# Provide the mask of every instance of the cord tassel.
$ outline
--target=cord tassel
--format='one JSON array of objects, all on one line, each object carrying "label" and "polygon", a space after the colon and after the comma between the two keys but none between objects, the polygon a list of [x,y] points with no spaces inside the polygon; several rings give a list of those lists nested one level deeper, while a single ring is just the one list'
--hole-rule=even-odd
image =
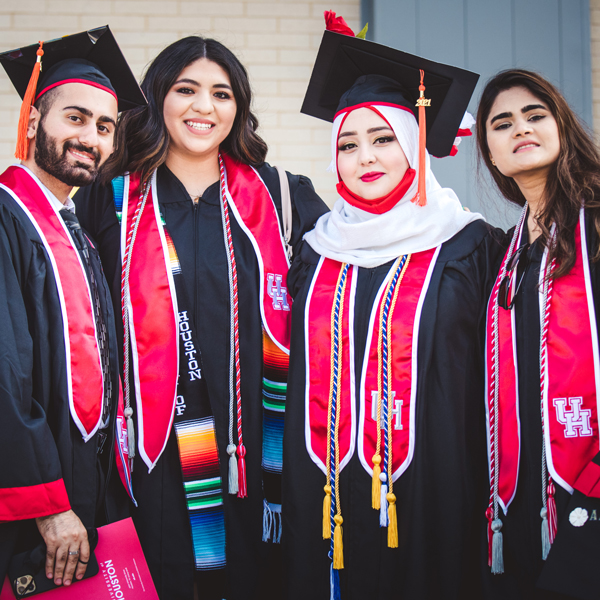
[{"label": "cord tassel", "polygon": [[542,519],[541,528],[542,550],[542,556],[543,560],[546,560],[551,546],[549,529],[548,518],[547,519],[548,512],[547,508],[543,507],[540,512],[540,515]]},{"label": "cord tassel", "polygon": [[128,456],[131,461],[135,456],[135,451],[136,447],[135,440],[135,428],[134,423],[132,417],[133,413],[133,409],[130,407],[126,407],[124,410],[124,416],[126,417],[127,433],[128,441],[127,439],[128,447]]},{"label": "cord tassel", "polygon": [[229,467],[228,480],[229,494],[238,494],[238,473],[236,455],[235,457],[236,450],[236,446],[233,444],[229,444],[226,450],[229,456]]},{"label": "cord tassel", "polygon": [[388,488],[386,481],[387,481],[385,474],[382,473],[380,477],[382,482],[381,488],[380,499],[380,527],[388,527],[388,504],[387,500]]},{"label": "cord tassel", "polygon": [[238,457],[238,492],[237,494],[238,498],[247,498],[246,466],[245,460],[246,450],[244,444],[240,444],[237,449]]},{"label": "cord tassel", "polygon": [[398,548],[398,529],[397,520],[396,497],[394,493],[388,493],[386,497],[389,505],[388,512],[389,519],[388,532],[388,548]]},{"label": "cord tassel", "polygon": [[37,59],[32,72],[21,106],[17,130],[18,134],[15,153],[15,157],[20,160],[26,160],[28,155],[29,141],[27,134],[28,125],[31,107],[34,103],[41,66],[41,58],[44,54],[42,40],[37,51]]},{"label": "cord tassel", "polygon": [[333,567],[334,569],[339,570],[344,568],[343,551],[342,528],[343,519],[341,515],[335,515],[334,519],[335,523],[334,536],[334,544]]},{"label": "cord tassel", "polygon": [[381,468],[380,469],[381,458],[379,454],[375,454],[372,459],[374,465],[373,469],[372,482],[372,508],[378,510],[380,509],[380,504],[381,484],[380,480]]},{"label": "cord tassel", "polygon": [[493,532],[492,545],[492,561],[491,570],[492,574],[500,574],[504,573],[503,550],[503,536],[501,532],[502,524],[501,519],[496,519],[492,522],[491,527]]},{"label": "cord tassel", "polygon": [[419,136],[419,161],[418,194],[411,200],[419,206],[426,206],[426,123],[425,108],[431,105],[431,100],[424,97],[425,86],[424,85],[424,71],[420,69],[420,87],[419,85],[420,96],[416,104],[418,108]]},{"label": "cord tassel", "polygon": [[557,529],[557,513],[555,497],[555,488],[551,480],[548,484],[547,490],[548,498],[547,496],[548,522],[549,541],[551,545],[555,540]]},{"label": "cord tassel", "polygon": [[331,495],[332,489],[330,485],[324,486],[325,495],[323,503],[323,539],[331,539],[331,527],[330,523],[331,503]]}]

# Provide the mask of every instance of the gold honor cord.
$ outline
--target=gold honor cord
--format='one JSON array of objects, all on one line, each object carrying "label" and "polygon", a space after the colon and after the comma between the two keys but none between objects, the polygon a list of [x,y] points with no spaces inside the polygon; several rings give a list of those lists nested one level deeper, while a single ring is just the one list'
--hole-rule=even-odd
[{"label": "gold honor cord", "polygon": [[[388,340],[387,338],[388,354],[388,394],[386,400],[388,408],[388,414],[386,426],[388,433],[388,492],[386,496],[388,503],[388,548],[398,548],[398,535],[396,505],[396,497],[393,491],[392,421],[392,407],[389,401],[394,397],[391,390],[392,354],[392,329],[393,315],[402,281],[410,263],[411,255],[408,255],[395,287],[387,320]],[[380,499],[381,486],[380,475],[381,471],[380,466],[381,428],[383,365],[383,347],[382,337],[383,327],[380,326],[378,344],[378,382],[377,427],[377,444],[376,453],[373,458],[372,501],[373,508],[379,510],[381,506]],[[380,312],[380,323],[382,323],[386,298],[393,281],[392,277],[385,291]],[[395,272],[402,258],[398,258],[394,264],[392,271]]]},{"label": "gold honor cord", "polygon": [[388,433],[388,493],[386,497],[388,502],[388,517],[389,521],[388,530],[388,547],[393,548],[398,548],[398,533],[396,507],[396,497],[393,493],[393,458],[392,453],[393,449],[392,438],[392,408],[390,401],[393,397],[391,388],[393,364],[392,359],[392,320],[401,284],[410,262],[411,255],[409,255],[401,272],[393,294],[392,302],[388,316],[388,324],[387,328],[388,334],[388,397],[386,400],[388,404],[388,421],[387,425]]},{"label": "gold honor cord", "polygon": [[[328,404],[327,429],[326,474],[326,484],[324,487],[325,495],[323,505],[323,539],[331,539],[331,523],[330,519],[331,505],[331,495],[332,489],[330,483],[331,462],[330,460],[331,454],[330,450],[331,430],[332,408],[334,381],[334,340],[335,312],[336,298],[346,263],[343,263],[340,270],[335,288],[336,292],[332,308],[331,315],[330,329],[331,333],[330,360],[330,388]],[[339,507],[339,498],[337,498],[337,504]],[[343,295],[342,297],[342,310],[343,308]]]},{"label": "gold honor cord", "polygon": [[[380,326],[378,334],[378,378],[376,428],[377,433],[376,452],[372,459],[373,463],[372,488],[372,508],[380,511],[381,503],[380,505],[381,483],[380,477],[381,471],[381,426],[381,420],[383,385],[383,341],[383,328]],[[386,299],[393,281],[393,275],[385,288],[380,309],[379,322],[381,324],[383,320]],[[394,274],[402,258],[400,257],[396,259],[391,272]]]}]

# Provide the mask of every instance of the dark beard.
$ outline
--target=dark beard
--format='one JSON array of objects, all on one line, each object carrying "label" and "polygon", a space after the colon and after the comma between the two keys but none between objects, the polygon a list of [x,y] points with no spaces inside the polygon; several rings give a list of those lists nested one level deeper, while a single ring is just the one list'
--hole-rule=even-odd
[{"label": "dark beard", "polygon": [[[96,179],[99,167],[100,155],[98,151],[68,140],[63,144],[61,153],[56,139],[48,135],[44,127],[42,117],[36,133],[36,143],[34,157],[36,164],[47,173],[68,186],[83,186],[88,185]],[[69,149],[92,154],[94,158],[94,165],[80,162],[71,163],[67,161],[66,154]]]}]

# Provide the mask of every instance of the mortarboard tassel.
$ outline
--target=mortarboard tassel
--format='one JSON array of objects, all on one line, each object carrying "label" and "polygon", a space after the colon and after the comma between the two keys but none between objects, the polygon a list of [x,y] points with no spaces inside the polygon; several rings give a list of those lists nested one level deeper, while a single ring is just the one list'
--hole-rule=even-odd
[{"label": "mortarboard tassel", "polygon": [[324,486],[325,495],[323,503],[323,539],[331,539],[331,527],[330,523],[331,501],[331,495],[332,489],[330,485]]},{"label": "mortarboard tassel", "polygon": [[396,495],[391,492],[387,494],[389,523],[388,526],[388,548],[398,548],[398,530],[397,521],[396,500]]},{"label": "mortarboard tassel", "polygon": [[344,568],[343,551],[342,526],[343,520],[341,514],[336,514],[334,518],[335,523],[334,538],[333,569],[339,570]]},{"label": "mortarboard tassel", "polygon": [[419,85],[420,96],[416,104],[419,110],[418,116],[419,128],[419,165],[418,194],[411,200],[419,206],[426,206],[426,123],[425,108],[431,105],[431,100],[424,97],[425,86],[424,85],[424,71],[420,69],[420,87]]},{"label": "mortarboard tassel", "polygon": [[373,466],[372,485],[372,508],[378,510],[380,509],[380,502],[381,484],[380,480],[381,468],[380,469],[381,458],[379,454],[375,454],[373,457]]},{"label": "mortarboard tassel", "polygon": [[27,137],[27,132],[31,106],[33,105],[35,98],[39,76],[41,69],[41,58],[44,53],[42,47],[44,42],[40,41],[37,53],[37,59],[24,96],[21,107],[18,124],[18,132],[17,143],[15,153],[15,157],[20,160],[27,160],[29,141]]}]

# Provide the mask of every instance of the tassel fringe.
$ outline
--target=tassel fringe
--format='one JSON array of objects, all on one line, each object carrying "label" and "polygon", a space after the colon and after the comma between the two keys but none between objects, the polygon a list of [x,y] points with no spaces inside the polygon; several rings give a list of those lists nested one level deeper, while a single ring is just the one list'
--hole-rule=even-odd
[{"label": "tassel fringe", "polygon": [[548,517],[547,519],[548,512],[546,507],[543,507],[540,512],[540,515],[542,519],[541,528],[542,550],[542,556],[543,560],[546,560],[550,550],[551,545],[549,528]]},{"label": "tassel fringe", "polygon": [[330,485],[324,486],[325,495],[323,503],[323,539],[331,539],[331,527],[330,523],[331,501],[331,495],[332,489]]},{"label": "tassel fringe", "polygon": [[238,489],[237,498],[247,498],[246,466],[245,460],[246,450],[244,444],[240,444],[237,449],[238,457]]},{"label": "tassel fringe", "polygon": [[334,535],[334,543],[333,566],[334,569],[339,570],[344,568],[343,551],[342,526],[343,520],[340,514],[334,517],[335,524]]},{"label": "tassel fringe", "polygon": [[388,527],[388,504],[387,499],[388,489],[387,485],[386,480],[383,480],[381,485],[380,502],[380,527]]},{"label": "tassel fringe", "polygon": [[420,69],[420,84],[419,89],[420,93],[420,97],[417,103],[418,111],[419,133],[419,161],[418,194],[411,200],[419,206],[426,206],[426,198],[426,123],[425,108],[430,105],[430,101],[424,98],[425,87],[423,82],[424,80],[424,71]]},{"label": "tassel fringe", "polygon": [[233,444],[229,444],[226,449],[229,456],[229,467],[228,480],[229,494],[238,494],[238,473],[236,455],[235,457],[236,450],[236,446]]},{"label": "tassel fringe", "polygon": [[555,488],[552,482],[549,482],[547,490],[548,494],[547,499],[548,521],[549,541],[551,545],[553,543],[556,536],[557,528],[557,512],[555,498],[554,499],[555,492]]},{"label": "tassel fringe", "polygon": [[276,544],[281,543],[282,524],[281,505],[273,504],[264,499],[263,502],[263,532],[262,541],[267,542],[271,541]]},{"label": "tassel fringe", "polygon": [[135,428],[134,423],[132,417],[133,413],[133,409],[130,407],[126,407],[124,410],[124,415],[126,418],[128,450],[128,456],[131,461],[135,456],[136,445],[135,440]]},{"label": "tassel fringe", "polygon": [[29,141],[27,134],[30,112],[31,107],[34,103],[41,66],[41,58],[45,52],[42,50],[43,44],[41,40],[37,53],[37,59],[24,96],[21,107],[18,124],[18,132],[17,143],[15,153],[15,157],[20,160],[26,160],[28,155]]},{"label": "tassel fringe", "polygon": [[504,573],[503,550],[503,536],[501,532],[502,524],[501,519],[497,519],[492,522],[491,528],[493,532],[492,545],[492,561],[491,570],[492,574],[500,574]]},{"label": "tassel fringe", "polygon": [[394,493],[388,493],[387,496],[388,506],[389,504],[388,513],[389,517],[388,534],[388,548],[398,548],[398,531],[397,520],[396,497]]},{"label": "tassel fringe", "polygon": [[381,484],[380,480],[381,468],[380,469],[381,458],[377,453],[373,457],[373,466],[372,485],[372,508],[376,510],[380,510],[380,504]]},{"label": "tassel fringe", "polygon": [[335,570],[332,563],[330,567],[330,600],[341,600],[340,584],[339,579],[339,571]]}]

